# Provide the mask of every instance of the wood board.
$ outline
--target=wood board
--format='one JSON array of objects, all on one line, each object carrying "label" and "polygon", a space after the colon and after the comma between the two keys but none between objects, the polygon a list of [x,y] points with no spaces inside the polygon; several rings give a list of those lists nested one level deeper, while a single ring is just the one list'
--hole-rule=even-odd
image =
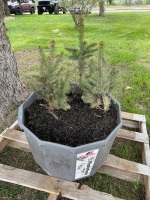
[{"label": "wood board", "polygon": [[[98,172],[108,174],[117,178],[134,182],[140,179],[144,184],[146,193],[145,200],[150,200],[150,156],[149,139],[146,126],[146,119],[144,115],[133,114],[131,113],[122,112],[123,126],[129,128],[135,128],[139,129],[139,132],[132,131],[121,129],[117,135],[117,137],[142,143],[143,148],[143,152],[141,152],[143,161],[143,163],[138,163],[120,158],[116,156],[110,154]],[[80,189],[78,183],[64,180],[37,173],[0,164],[0,180],[25,186],[31,188],[46,192],[50,194],[47,200],[57,200],[60,195],[71,199],[82,200],[121,200],[121,198],[114,197],[110,194],[105,193],[91,189],[89,186],[85,185],[80,186]],[[19,149],[25,151],[30,152],[30,148],[23,132],[18,129],[18,123],[17,121],[11,126],[4,130],[0,135],[0,152],[7,146]]]}]

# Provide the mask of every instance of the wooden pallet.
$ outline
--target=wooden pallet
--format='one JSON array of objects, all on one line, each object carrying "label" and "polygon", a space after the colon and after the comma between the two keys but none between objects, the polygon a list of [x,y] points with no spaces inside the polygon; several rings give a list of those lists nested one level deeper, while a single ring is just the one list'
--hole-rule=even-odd
[{"label": "wooden pallet", "polygon": [[[128,131],[130,130],[121,129],[117,135],[117,137],[126,139],[142,143],[143,149],[142,156],[143,164],[138,163],[123,159],[110,154],[103,165],[99,170],[99,172],[111,175],[120,179],[131,181],[138,181],[139,179],[144,182],[146,194],[145,200],[150,200],[150,157],[149,138],[147,132],[145,115],[141,115],[122,112],[123,126],[134,128],[138,128],[140,132]],[[46,192],[50,194],[47,200],[57,200],[60,194],[64,197],[76,200],[121,200],[120,198],[114,197],[112,195],[94,190],[86,185],[82,185],[80,188],[78,183],[64,180],[37,173],[0,164],[0,180],[24,186]],[[25,151],[30,152],[29,146],[25,136],[23,132],[19,130],[17,120],[14,124],[2,132],[0,136],[0,152],[7,146],[19,149]]]}]

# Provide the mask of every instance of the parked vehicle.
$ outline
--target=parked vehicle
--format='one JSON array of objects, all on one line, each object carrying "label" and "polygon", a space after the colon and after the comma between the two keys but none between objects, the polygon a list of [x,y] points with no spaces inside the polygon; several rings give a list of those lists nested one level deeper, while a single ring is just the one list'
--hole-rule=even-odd
[{"label": "parked vehicle", "polygon": [[60,2],[62,1],[57,0],[59,1],[55,0],[39,0],[38,2],[37,9],[38,15],[44,14],[42,13],[45,12],[49,12],[49,14],[53,14],[52,13],[56,14],[60,13],[58,12],[61,11],[65,14],[67,10],[68,9],[64,8],[62,3]]},{"label": "parked vehicle", "polygon": [[11,14],[19,15],[27,12],[30,12],[30,14],[34,14],[36,9],[36,7],[35,3],[31,2],[33,1],[23,0],[18,1],[14,0],[8,0],[8,6],[10,11],[10,15]]}]

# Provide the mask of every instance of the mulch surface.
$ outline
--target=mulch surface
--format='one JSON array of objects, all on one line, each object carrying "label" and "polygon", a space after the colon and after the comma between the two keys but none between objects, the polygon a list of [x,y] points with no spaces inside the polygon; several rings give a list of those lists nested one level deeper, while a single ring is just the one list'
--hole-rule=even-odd
[{"label": "mulch surface", "polygon": [[50,114],[47,108],[48,104],[45,100],[37,100],[25,110],[25,124],[39,139],[56,143],[63,144],[69,146],[74,147],[105,139],[116,126],[117,124],[117,114],[116,110],[112,107],[110,107],[109,111],[105,112],[101,109],[91,108],[89,104],[84,103],[81,98],[69,98],[69,103],[72,107],[66,111],[62,109],[54,110],[54,113],[58,116],[58,120],[55,119],[51,113]]}]

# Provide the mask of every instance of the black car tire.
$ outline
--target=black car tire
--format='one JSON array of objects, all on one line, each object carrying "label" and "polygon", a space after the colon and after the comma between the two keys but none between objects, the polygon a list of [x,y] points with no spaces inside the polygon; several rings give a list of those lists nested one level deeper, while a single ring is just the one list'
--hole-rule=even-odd
[{"label": "black car tire", "polygon": [[39,9],[38,10],[38,15],[42,15],[43,13],[43,11]]},{"label": "black car tire", "polygon": [[35,13],[35,9],[32,7],[30,11],[30,14],[34,14]]},{"label": "black car tire", "polygon": [[63,8],[63,14],[66,14],[67,10],[68,9]]},{"label": "black car tire", "polygon": [[49,10],[49,14],[52,14],[54,12],[51,10]]},{"label": "black car tire", "polygon": [[21,15],[22,13],[20,9],[21,8],[17,8],[15,12],[15,15]]},{"label": "black car tire", "polygon": [[59,9],[57,3],[54,8],[54,14],[59,14]]}]

